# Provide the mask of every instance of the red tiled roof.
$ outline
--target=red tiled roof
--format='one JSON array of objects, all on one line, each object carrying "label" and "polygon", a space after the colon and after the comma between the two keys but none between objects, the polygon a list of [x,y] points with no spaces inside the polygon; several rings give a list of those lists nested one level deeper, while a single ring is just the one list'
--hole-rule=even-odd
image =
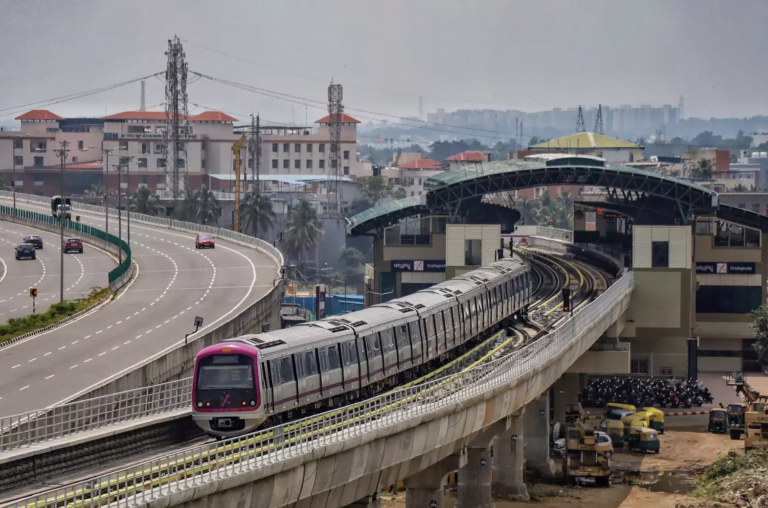
[{"label": "red tiled roof", "polygon": [[446,161],[454,161],[477,162],[483,162],[486,160],[484,156],[478,152],[470,151],[460,153],[446,159]]},{"label": "red tiled roof", "polygon": [[[342,119],[341,123],[359,123],[361,122],[348,115],[344,114],[342,114]],[[328,115],[318,120],[314,123],[318,123],[322,124],[326,123],[330,123],[330,115]]]},{"label": "red tiled roof", "polygon": [[190,117],[190,121],[202,121],[225,122],[235,122],[236,119],[224,113],[217,111],[207,111],[196,116]]},{"label": "red tiled roof", "polygon": [[17,120],[64,120],[64,118],[57,115],[47,110],[32,110],[28,112],[15,118]]},{"label": "red tiled roof", "polygon": [[419,160],[414,160],[399,166],[400,169],[442,169],[442,165],[439,163],[431,159],[417,159]]}]

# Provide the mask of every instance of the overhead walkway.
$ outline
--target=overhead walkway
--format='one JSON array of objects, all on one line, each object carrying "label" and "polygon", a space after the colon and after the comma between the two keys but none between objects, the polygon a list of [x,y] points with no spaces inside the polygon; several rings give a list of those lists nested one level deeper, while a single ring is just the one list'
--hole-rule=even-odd
[{"label": "overhead walkway", "polygon": [[[198,446],[24,498],[5,505],[14,507],[63,506],[163,506],[244,506],[281,507],[298,503],[302,506],[346,506],[363,499],[374,499],[377,491],[405,479],[409,496],[434,495],[440,488],[444,474],[456,467],[475,468],[486,465],[490,443],[497,435],[515,431],[522,439],[521,410],[538,399],[628,308],[634,284],[634,275],[630,271],[594,301],[580,309],[547,336],[497,360],[456,374],[379,396],[364,402],[301,420],[278,433],[272,428],[244,437]],[[460,485],[460,496],[490,496],[490,483]]]},{"label": "overhead walkway", "polygon": [[348,234],[353,236],[364,234],[371,230],[397,222],[401,218],[426,211],[434,212],[441,211],[454,217],[462,212],[462,204],[484,195],[535,187],[563,185],[588,186],[619,190],[625,195],[650,196],[668,201],[674,207],[681,218],[686,220],[694,214],[714,214],[718,208],[718,198],[715,192],[691,182],[623,166],[605,166],[602,161],[593,158],[573,156],[544,161],[509,160],[492,162],[444,172],[426,180],[425,189],[429,192],[424,196],[412,197],[371,208],[351,218],[348,227]]}]

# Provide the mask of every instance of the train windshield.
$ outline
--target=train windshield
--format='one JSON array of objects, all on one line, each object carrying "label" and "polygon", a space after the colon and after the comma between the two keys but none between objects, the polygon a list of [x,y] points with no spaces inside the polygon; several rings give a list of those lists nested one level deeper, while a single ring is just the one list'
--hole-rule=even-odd
[{"label": "train windshield", "polygon": [[229,354],[227,355],[213,355],[202,359],[199,363],[197,385],[197,389],[249,389],[254,388],[254,375],[253,358],[243,355]]}]

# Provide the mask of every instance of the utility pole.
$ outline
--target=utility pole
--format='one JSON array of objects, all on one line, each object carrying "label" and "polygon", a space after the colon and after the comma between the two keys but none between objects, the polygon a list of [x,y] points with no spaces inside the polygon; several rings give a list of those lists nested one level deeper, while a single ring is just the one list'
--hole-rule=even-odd
[{"label": "utility pole", "polygon": [[69,143],[67,140],[59,142],[60,148],[54,151],[56,155],[60,158],[60,187],[61,203],[60,224],[60,297],[60,303],[64,303],[64,235],[65,223],[67,219],[66,206],[64,172],[65,161],[69,150]]},{"label": "utility pole", "polygon": [[342,104],[343,96],[343,86],[332,82],[328,89],[328,107],[329,117],[328,126],[330,137],[330,151],[329,155],[330,169],[327,179],[326,189],[327,191],[327,207],[326,211],[328,216],[335,218],[339,217],[340,210],[339,187],[339,178],[342,173],[340,168],[341,158],[339,153],[340,149],[343,114],[344,109]]},{"label": "utility pole", "polygon": [[[130,156],[124,157],[120,156],[119,164],[113,165],[118,173],[118,215],[119,235],[119,239],[122,240],[122,193],[121,189],[122,171],[124,167],[129,179],[129,166],[135,156]],[[128,211],[127,220],[127,243],[130,249],[130,214]],[[119,264],[122,264],[122,250],[118,244]],[[127,194],[130,204],[130,196]]]},{"label": "utility pole", "polygon": [[186,160],[181,158],[182,153],[186,153],[186,140],[188,136],[188,99],[186,90],[188,69],[182,44],[178,36],[168,41],[165,98],[166,128],[164,134],[164,140],[167,154],[165,170],[166,180],[166,195],[170,194],[170,198],[177,201],[186,188],[187,165]]},{"label": "utility pole", "polygon": [[13,198],[13,210],[14,218],[16,215],[16,189],[15,191],[16,183],[16,167],[15,160],[16,140],[15,137],[12,141],[12,154],[13,174],[12,178],[13,178],[12,184]]},{"label": "utility pole", "polygon": [[[255,171],[255,153],[256,149],[255,130],[256,129],[254,116],[251,113],[251,134],[248,147],[249,151],[249,157],[251,170],[253,175]],[[247,167],[245,173],[246,188],[246,194],[248,189]]]},{"label": "utility pole", "polygon": [[260,130],[260,121],[258,113],[256,119],[256,147],[255,170],[255,175],[256,193],[260,195],[260,161],[262,153],[262,144]]}]

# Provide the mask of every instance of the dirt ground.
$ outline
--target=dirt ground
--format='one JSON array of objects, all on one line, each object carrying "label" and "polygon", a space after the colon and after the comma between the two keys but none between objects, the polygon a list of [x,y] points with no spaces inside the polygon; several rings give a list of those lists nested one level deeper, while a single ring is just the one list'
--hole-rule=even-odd
[{"label": "dirt ground", "polygon": [[[704,499],[685,494],[698,469],[711,463],[718,457],[733,449],[743,449],[743,441],[730,441],[729,436],[706,433],[704,418],[699,418],[696,425],[680,426],[681,420],[669,422],[676,426],[660,435],[661,454],[643,454],[617,450],[612,461],[613,470],[654,472],[640,477],[641,481],[651,485],[633,486],[624,484],[619,480],[615,480],[609,489],[586,486],[566,488],[554,482],[536,484],[528,482],[528,491],[532,498],[531,502],[510,502],[496,499],[496,508],[518,508],[536,506],[542,508],[566,508],[586,506],[590,508],[674,508],[679,505],[710,506]],[[383,494],[382,508],[405,508],[405,491],[395,495]],[[456,491],[448,491],[445,496],[444,508],[453,508],[456,502]]]}]

